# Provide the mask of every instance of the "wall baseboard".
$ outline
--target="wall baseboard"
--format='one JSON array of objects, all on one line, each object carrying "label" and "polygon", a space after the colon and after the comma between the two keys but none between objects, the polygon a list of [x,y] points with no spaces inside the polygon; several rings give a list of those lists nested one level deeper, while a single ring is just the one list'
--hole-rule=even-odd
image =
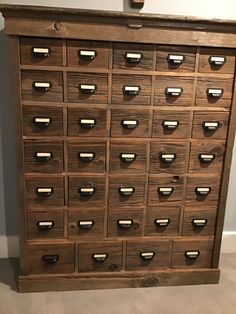
[{"label": "wall baseboard", "polygon": [[[19,257],[19,240],[17,236],[0,236],[0,258],[10,258]],[[236,244],[236,231],[227,231],[223,232],[223,238],[222,242],[221,253],[236,253],[236,247],[235,242]]]}]

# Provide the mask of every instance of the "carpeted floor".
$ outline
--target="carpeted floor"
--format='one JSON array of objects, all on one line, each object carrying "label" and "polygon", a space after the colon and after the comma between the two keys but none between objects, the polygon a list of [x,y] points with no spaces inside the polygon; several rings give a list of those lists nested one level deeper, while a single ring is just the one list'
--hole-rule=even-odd
[{"label": "carpeted floor", "polygon": [[25,294],[16,293],[14,281],[14,270],[16,266],[16,260],[0,260],[0,314],[236,314],[236,254],[223,254],[221,260],[221,280],[219,285],[186,286],[182,287],[166,287],[134,289],[99,290],[95,291],[54,292]]}]

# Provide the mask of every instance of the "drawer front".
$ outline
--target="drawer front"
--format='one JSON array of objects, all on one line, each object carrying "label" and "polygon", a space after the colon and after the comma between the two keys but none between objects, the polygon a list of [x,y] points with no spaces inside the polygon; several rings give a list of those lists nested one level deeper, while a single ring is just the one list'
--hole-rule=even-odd
[{"label": "drawer front", "polygon": [[113,75],[112,84],[112,103],[119,105],[150,105],[151,87],[151,76],[133,75]]},{"label": "drawer front", "polygon": [[108,59],[109,47],[109,43],[98,42],[94,41],[81,41],[71,40],[67,42],[67,60],[68,66],[74,67],[103,68],[108,68]]},{"label": "drawer front", "polygon": [[86,210],[80,209],[79,211],[77,210],[69,210],[68,213],[68,232],[69,238],[74,239],[79,239],[102,238],[104,235],[104,209],[92,209]]},{"label": "drawer front", "polygon": [[27,70],[23,70],[21,73],[21,81],[22,101],[30,101],[51,102],[63,102],[63,86],[62,73],[60,72]]},{"label": "drawer front", "polygon": [[27,237],[29,240],[36,239],[41,239],[64,238],[64,222],[63,211],[59,210],[54,210],[54,209],[49,211],[41,210],[34,212],[29,211],[27,214]]},{"label": "drawer front", "polygon": [[88,172],[101,173],[105,172],[106,164],[106,141],[86,142],[77,142],[68,141],[68,172]]},{"label": "drawer front", "polygon": [[164,71],[169,72],[167,71],[182,72],[194,72],[195,66],[196,50],[195,48],[176,46],[158,46],[157,49],[156,70],[159,71]]},{"label": "drawer front", "polygon": [[133,172],[131,173],[145,172],[146,168],[147,154],[147,142],[141,142],[134,144],[126,142],[125,143],[121,142],[117,143],[113,142],[111,143],[110,160],[110,172],[115,173],[126,172],[124,173]]},{"label": "drawer front", "polygon": [[90,73],[92,74],[84,73],[78,73],[68,72],[68,102],[79,103],[107,103],[108,99],[108,76],[105,74],[98,74]]},{"label": "drawer front", "polygon": [[161,110],[154,110],[153,118],[153,122],[152,137],[156,137],[171,138],[171,139],[176,138],[176,139],[187,138],[190,136],[190,112],[186,110],[185,111],[171,110],[173,111]]},{"label": "drawer front", "polygon": [[145,270],[160,269],[169,268],[170,263],[169,258],[169,240],[161,240],[155,241],[151,240],[136,240],[134,241],[127,241],[126,262],[126,270],[131,271],[141,270]]},{"label": "drawer front", "polygon": [[141,236],[143,227],[143,211],[141,210],[132,210],[126,209],[122,210],[122,212],[119,208],[118,210],[114,210],[110,211],[108,218],[108,237],[124,237],[137,236]]},{"label": "drawer front", "polygon": [[162,143],[156,142],[151,142],[150,165],[150,173],[169,173],[180,174],[186,172],[186,166],[188,142],[177,143],[173,143],[167,142],[162,141]]},{"label": "drawer front", "polygon": [[106,109],[88,108],[89,109],[81,108],[68,108],[68,134],[69,136],[98,137],[106,136],[108,132],[107,130],[106,121],[107,120],[106,115]]},{"label": "drawer front", "polygon": [[23,106],[23,131],[24,135],[29,136],[62,136],[63,132],[63,113],[62,108],[50,107],[47,106],[45,113],[45,107],[39,106]]},{"label": "drawer front", "polygon": [[63,141],[50,141],[32,140],[28,140],[24,142],[24,150],[25,172],[28,173],[61,173],[63,170]]},{"label": "drawer front", "polygon": [[38,207],[47,206],[64,206],[64,181],[62,176],[53,177],[47,176],[49,177],[40,177],[26,176],[26,205],[29,209],[32,206]]},{"label": "drawer front", "polygon": [[196,240],[190,239],[192,240],[174,240],[173,243],[172,264],[172,268],[210,268],[211,266],[212,253],[213,241],[211,240]]},{"label": "drawer front", "polygon": [[184,210],[184,216],[182,230],[182,235],[185,236],[210,236],[214,235],[215,227],[216,214],[217,208],[215,207],[186,207]]},{"label": "drawer front", "polygon": [[79,272],[83,272],[94,271],[101,272],[103,271],[108,272],[117,271],[121,270],[122,254],[122,242],[116,241],[118,242],[112,241],[89,243],[85,243],[79,244],[78,254],[79,256]]},{"label": "drawer front", "polygon": [[169,207],[165,209],[166,208],[158,207],[148,207],[146,217],[145,235],[148,236],[159,236],[164,235],[162,236],[171,235],[177,235],[179,234],[180,212],[180,207]]},{"label": "drawer front", "polygon": [[51,242],[46,244],[40,244],[28,243],[28,262],[29,274],[45,274],[74,273],[74,243],[55,243]]},{"label": "drawer front", "polygon": [[116,43],[115,45],[114,43],[113,54],[113,68],[116,69],[122,69],[143,70],[152,70],[153,68],[153,46],[149,45],[132,44],[120,43]]},{"label": "drawer front", "polygon": [[114,137],[148,137],[149,131],[149,123],[150,115],[148,110],[129,110],[117,109],[113,109],[112,111],[111,122],[111,136]]},{"label": "drawer front", "polygon": [[80,177],[73,176],[69,176],[69,206],[81,206],[94,208],[94,206],[105,206],[105,177],[101,176],[98,177],[94,176],[78,176]]},{"label": "drawer front", "polygon": [[20,43],[20,52],[21,64],[29,65],[44,66],[62,66],[62,40],[58,39],[26,38],[21,38]]}]

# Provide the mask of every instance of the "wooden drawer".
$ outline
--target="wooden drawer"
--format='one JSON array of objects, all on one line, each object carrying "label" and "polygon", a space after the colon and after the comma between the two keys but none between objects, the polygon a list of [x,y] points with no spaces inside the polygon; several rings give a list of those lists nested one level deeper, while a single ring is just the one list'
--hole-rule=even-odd
[{"label": "wooden drawer", "polygon": [[108,131],[106,123],[107,117],[106,119],[107,114],[105,109],[89,108],[68,108],[68,135],[71,136],[95,137],[99,137],[107,136]]},{"label": "wooden drawer", "polygon": [[68,242],[69,243],[49,242],[51,243],[40,244],[28,243],[28,270],[29,274],[45,274],[74,273],[74,243]]},{"label": "wooden drawer", "polygon": [[110,207],[129,207],[133,208],[138,206],[139,207],[144,204],[145,176],[133,176],[129,175],[128,177],[126,176],[121,177],[119,176],[111,176],[109,183],[109,203]]},{"label": "wooden drawer", "polygon": [[127,241],[126,260],[126,270],[130,271],[143,270],[161,269],[168,268],[170,263],[169,256],[169,240],[157,240],[159,241],[151,240],[135,240],[131,241]]},{"label": "wooden drawer", "polygon": [[113,75],[112,84],[112,103],[119,105],[150,105],[151,89],[151,76],[133,75]]},{"label": "wooden drawer", "polygon": [[44,66],[62,66],[62,40],[58,39],[53,39],[33,38],[20,38],[20,54],[21,64],[29,65]]},{"label": "wooden drawer", "polygon": [[124,111],[123,109],[114,109],[112,110],[111,121],[111,136],[114,137],[148,137],[149,131],[149,124],[150,114],[148,110],[130,110],[128,109]]},{"label": "wooden drawer", "polygon": [[235,64],[235,51],[233,50],[228,49],[208,48],[201,48],[200,53],[199,68],[199,72],[219,73],[223,73],[234,74]]},{"label": "wooden drawer", "polygon": [[28,173],[61,173],[63,170],[63,141],[54,141],[32,140],[26,140],[24,143],[24,150],[25,172]]},{"label": "wooden drawer", "polygon": [[104,209],[93,209],[85,210],[87,209],[73,210],[69,210],[68,213],[68,232],[69,238],[75,239],[79,239],[102,238],[104,235]]},{"label": "wooden drawer", "polygon": [[196,49],[195,48],[176,46],[159,46],[157,47],[156,70],[158,71],[162,71],[169,72],[167,71],[182,72],[194,72],[195,68]]},{"label": "wooden drawer", "polygon": [[79,244],[78,254],[79,262],[79,272],[86,272],[91,271],[106,272],[117,271],[121,270],[122,256],[122,241],[102,241],[104,242],[88,243],[83,243]]},{"label": "wooden drawer", "polygon": [[173,243],[172,264],[172,268],[210,268],[211,266],[212,253],[213,241],[211,240],[197,240],[191,239],[189,240],[174,240]]},{"label": "wooden drawer", "polygon": [[63,112],[62,108],[50,107],[46,106],[46,111],[44,106],[23,106],[23,134],[27,136],[62,136],[63,132]]},{"label": "wooden drawer", "polygon": [[121,69],[144,70],[152,70],[153,68],[153,51],[154,47],[151,45],[132,44],[120,43],[115,43],[113,49],[113,68],[116,69]]},{"label": "wooden drawer", "polygon": [[171,105],[176,106],[192,106],[193,96],[193,78],[189,77],[176,77],[160,76],[156,76],[155,83],[155,105],[160,106],[167,106]]},{"label": "wooden drawer", "polygon": [[78,73],[68,72],[68,101],[74,103],[107,103],[108,99],[108,78],[107,74],[83,73]]},{"label": "wooden drawer", "polygon": [[147,210],[146,218],[145,235],[148,236],[159,236],[164,235],[162,236],[171,235],[177,235],[179,234],[180,212],[180,207],[170,207],[166,208],[158,207],[154,206],[156,207],[148,207]]},{"label": "wooden drawer", "polygon": [[227,132],[229,120],[229,113],[227,112],[216,112],[203,111],[199,112],[195,112],[194,114],[193,127],[193,132],[192,134],[193,138],[197,138],[201,139],[205,138],[210,139],[225,139],[227,135]]},{"label": "wooden drawer", "polygon": [[114,210],[110,211],[108,218],[108,237],[124,237],[137,236],[141,236],[143,227],[143,210],[132,210],[126,209],[122,210],[122,212],[119,208],[118,210]]},{"label": "wooden drawer", "polygon": [[99,176],[77,176],[69,176],[69,206],[81,206],[94,208],[94,206],[105,206],[105,177],[101,175]]},{"label": "wooden drawer", "polygon": [[216,107],[214,106],[225,107],[230,107],[231,105],[232,91],[232,85],[233,81],[231,79],[223,80],[225,79],[209,78],[198,78],[197,85],[196,102],[196,106],[205,106],[210,107],[208,106]]},{"label": "wooden drawer", "polygon": [[137,173],[144,172],[146,171],[147,153],[147,143],[143,141],[138,142],[134,144],[131,142],[122,142],[111,142],[110,159],[110,172],[115,173],[119,173],[123,172],[128,173],[128,172]]},{"label": "wooden drawer", "polygon": [[26,70],[21,71],[21,92],[23,101],[30,101],[51,102],[63,102],[63,87],[62,72],[46,71]]},{"label": "wooden drawer", "polygon": [[29,209],[32,206],[41,206],[39,207],[46,206],[64,206],[64,181],[62,176],[41,176],[43,177],[35,176],[27,176],[25,180],[26,180],[26,205]]},{"label": "wooden drawer", "polygon": [[184,180],[183,176],[173,176],[159,177],[151,176],[150,178],[149,176],[148,195],[148,205],[156,205],[160,204],[163,206],[168,206],[177,205],[181,204],[183,196],[183,186]]},{"label": "wooden drawer", "polygon": [[185,236],[210,236],[214,235],[215,229],[215,224],[217,207],[186,207],[184,210],[184,216],[182,230],[182,235]]},{"label": "wooden drawer", "polygon": [[109,47],[109,43],[103,42],[90,41],[86,41],[69,40],[67,43],[67,65],[71,67],[77,67],[100,68],[108,68],[108,59]]},{"label": "wooden drawer", "polygon": [[225,147],[225,143],[221,141],[222,142],[212,142],[206,141],[208,142],[192,142],[191,145],[190,157],[189,166],[189,173],[193,172],[197,174],[202,173],[221,174],[223,163]]},{"label": "wooden drawer", "polygon": [[175,110],[168,111],[170,110],[154,110],[153,118],[153,122],[152,137],[159,137],[172,138],[170,139],[176,138],[174,139],[188,138],[190,135],[190,112],[187,110],[183,111]]},{"label": "wooden drawer", "polygon": [[64,218],[63,211],[61,210],[55,210],[55,209],[48,211],[39,209],[36,213],[36,211],[31,211],[27,212],[27,237],[29,240],[34,239],[43,239],[60,238],[64,238]]},{"label": "wooden drawer", "polygon": [[150,172],[153,173],[161,173],[161,174],[165,173],[180,174],[186,172],[188,142],[182,142],[174,143],[162,141],[163,142],[151,142],[150,163]]},{"label": "wooden drawer", "polygon": [[99,141],[93,142],[89,141],[85,142],[73,141],[68,141],[68,172],[88,172],[101,173],[105,172],[106,164],[106,141]]}]

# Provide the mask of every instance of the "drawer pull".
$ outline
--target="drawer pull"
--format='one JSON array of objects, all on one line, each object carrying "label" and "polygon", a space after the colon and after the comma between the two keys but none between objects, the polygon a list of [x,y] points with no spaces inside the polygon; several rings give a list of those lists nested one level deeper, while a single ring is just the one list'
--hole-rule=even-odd
[{"label": "drawer pull", "polygon": [[133,162],[136,158],[137,157],[136,153],[121,153],[119,157],[122,162],[129,163]]},{"label": "drawer pull", "polygon": [[88,230],[92,228],[94,224],[94,221],[92,220],[79,220],[77,224],[80,229],[84,230]]},{"label": "drawer pull", "polygon": [[32,121],[32,124],[35,126],[43,129],[48,127],[51,123],[52,122],[51,118],[50,118],[34,117]]},{"label": "drawer pull", "polygon": [[135,53],[129,52],[125,52],[124,57],[125,60],[129,63],[136,64],[140,62],[142,58],[142,53]]},{"label": "drawer pull", "polygon": [[34,157],[37,161],[42,162],[47,162],[52,159],[53,155],[51,152],[35,152]]},{"label": "drawer pull", "polygon": [[81,118],[79,121],[80,126],[85,129],[92,129],[96,124],[96,119],[89,119]]},{"label": "drawer pull", "polygon": [[173,130],[177,129],[178,125],[179,127],[179,122],[178,120],[174,121],[170,120],[164,120],[162,124],[163,128],[167,130]]},{"label": "drawer pull", "polygon": [[154,258],[155,254],[155,252],[151,251],[153,252],[141,252],[140,254],[140,258],[146,261],[148,260],[152,260]]},{"label": "drawer pull", "polygon": [[33,88],[38,91],[43,92],[47,92],[51,90],[52,86],[51,82],[33,82]]},{"label": "drawer pull", "polygon": [[186,251],[185,253],[185,257],[187,257],[189,259],[197,259],[200,254],[200,251]]},{"label": "drawer pull", "polygon": [[53,188],[49,187],[40,187],[36,188],[36,191],[38,195],[43,197],[47,197],[53,194],[54,190]]},{"label": "drawer pull", "polygon": [[54,225],[54,221],[38,221],[37,224],[38,228],[43,231],[50,230],[52,229]]},{"label": "drawer pull", "polygon": [[80,152],[78,155],[79,159],[83,162],[90,162],[90,161],[94,160],[94,159],[96,155],[94,152]]},{"label": "drawer pull", "polygon": [[94,94],[96,92],[97,88],[98,87],[94,84],[79,84],[79,89],[81,93],[86,94]]},{"label": "drawer pull", "polygon": [[167,56],[167,60],[169,64],[178,66],[182,64],[184,61],[184,55],[176,55],[170,54]]},{"label": "drawer pull", "polygon": [[168,163],[172,163],[176,158],[176,154],[160,154],[160,158],[162,162]]},{"label": "drawer pull", "polygon": [[102,263],[108,258],[108,254],[106,253],[100,253],[98,254],[96,253],[92,255],[92,257],[95,262]]},{"label": "drawer pull", "polygon": [[82,197],[83,196],[89,197],[95,194],[95,188],[93,187],[80,187],[79,189],[79,193]]},{"label": "drawer pull", "polygon": [[209,97],[218,98],[222,97],[224,93],[224,90],[221,88],[208,88],[207,90],[207,94]]},{"label": "drawer pull", "polygon": [[121,219],[117,221],[118,226],[121,228],[126,229],[131,228],[133,224],[133,220],[131,219],[125,220]]},{"label": "drawer pull", "polygon": [[226,57],[222,56],[210,56],[209,59],[209,63],[214,66],[218,66],[219,67],[224,65],[226,61]]},{"label": "drawer pull", "polygon": [[199,154],[199,158],[200,162],[207,163],[211,163],[215,158],[215,154]]},{"label": "drawer pull", "polygon": [[79,50],[78,53],[79,57],[85,60],[94,60],[96,58],[97,54],[98,53],[94,50]]},{"label": "drawer pull", "polygon": [[120,187],[119,190],[119,194],[122,196],[130,196],[135,192],[135,188],[133,187]]},{"label": "drawer pull", "polygon": [[211,188],[209,187],[196,187],[195,192],[197,195],[198,196],[206,196],[211,192]]},{"label": "drawer pull", "polygon": [[169,196],[173,193],[174,189],[173,187],[159,187],[158,190],[157,189],[159,195],[164,196]]},{"label": "drawer pull", "polygon": [[124,85],[123,88],[123,93],[124,95],[133,96],[139,95],[140,91],[141,91],[141,87],[139,86],[132,86]]},{"label": "drawer pull", "polygon": [[183,92],[183,89],[180,87],[175,87],[177,88],[173,87],[167,87],[165,91],[165,94],[169,96],[173,96],[176,97],[180,96]]},{"label": "drawer pull", "polygon": [[203,122],[202,126],[205,131],[215,131],[220,127],[220,123],[216,121],[212,122],[208,122],[207,121]]},{"label": "drawer pull", "polygon": [[59,259],[59,255],[43,255],[42,257],[43,261],[47,264],[52,265],[57,263]]},{"label": "drawer pull", "polygon": [[168,218],[165,218],[161,219],[155,219],[154,222],[157,227],[167,227],[170,223],[171,220]]},{"label": "drawer pull", "polygon": [[51,52],[50,48],[38,47],[33,47],[32,50],[33,55],[36,57],[38,57],[45,58],[49,56]]},{"label": "drawer pull", "polygon": [[207,219],[194,219],[193,218],[192,223],[195,227],[200,227],[198,228],[204,227],[207,223]]},{"label": "drawer pull", "polygon": [[125,129],[133,129],[137,128],[137,127],[139,123],[139,121],[137,120],[122,120],[121,122],[121,126]]}]

